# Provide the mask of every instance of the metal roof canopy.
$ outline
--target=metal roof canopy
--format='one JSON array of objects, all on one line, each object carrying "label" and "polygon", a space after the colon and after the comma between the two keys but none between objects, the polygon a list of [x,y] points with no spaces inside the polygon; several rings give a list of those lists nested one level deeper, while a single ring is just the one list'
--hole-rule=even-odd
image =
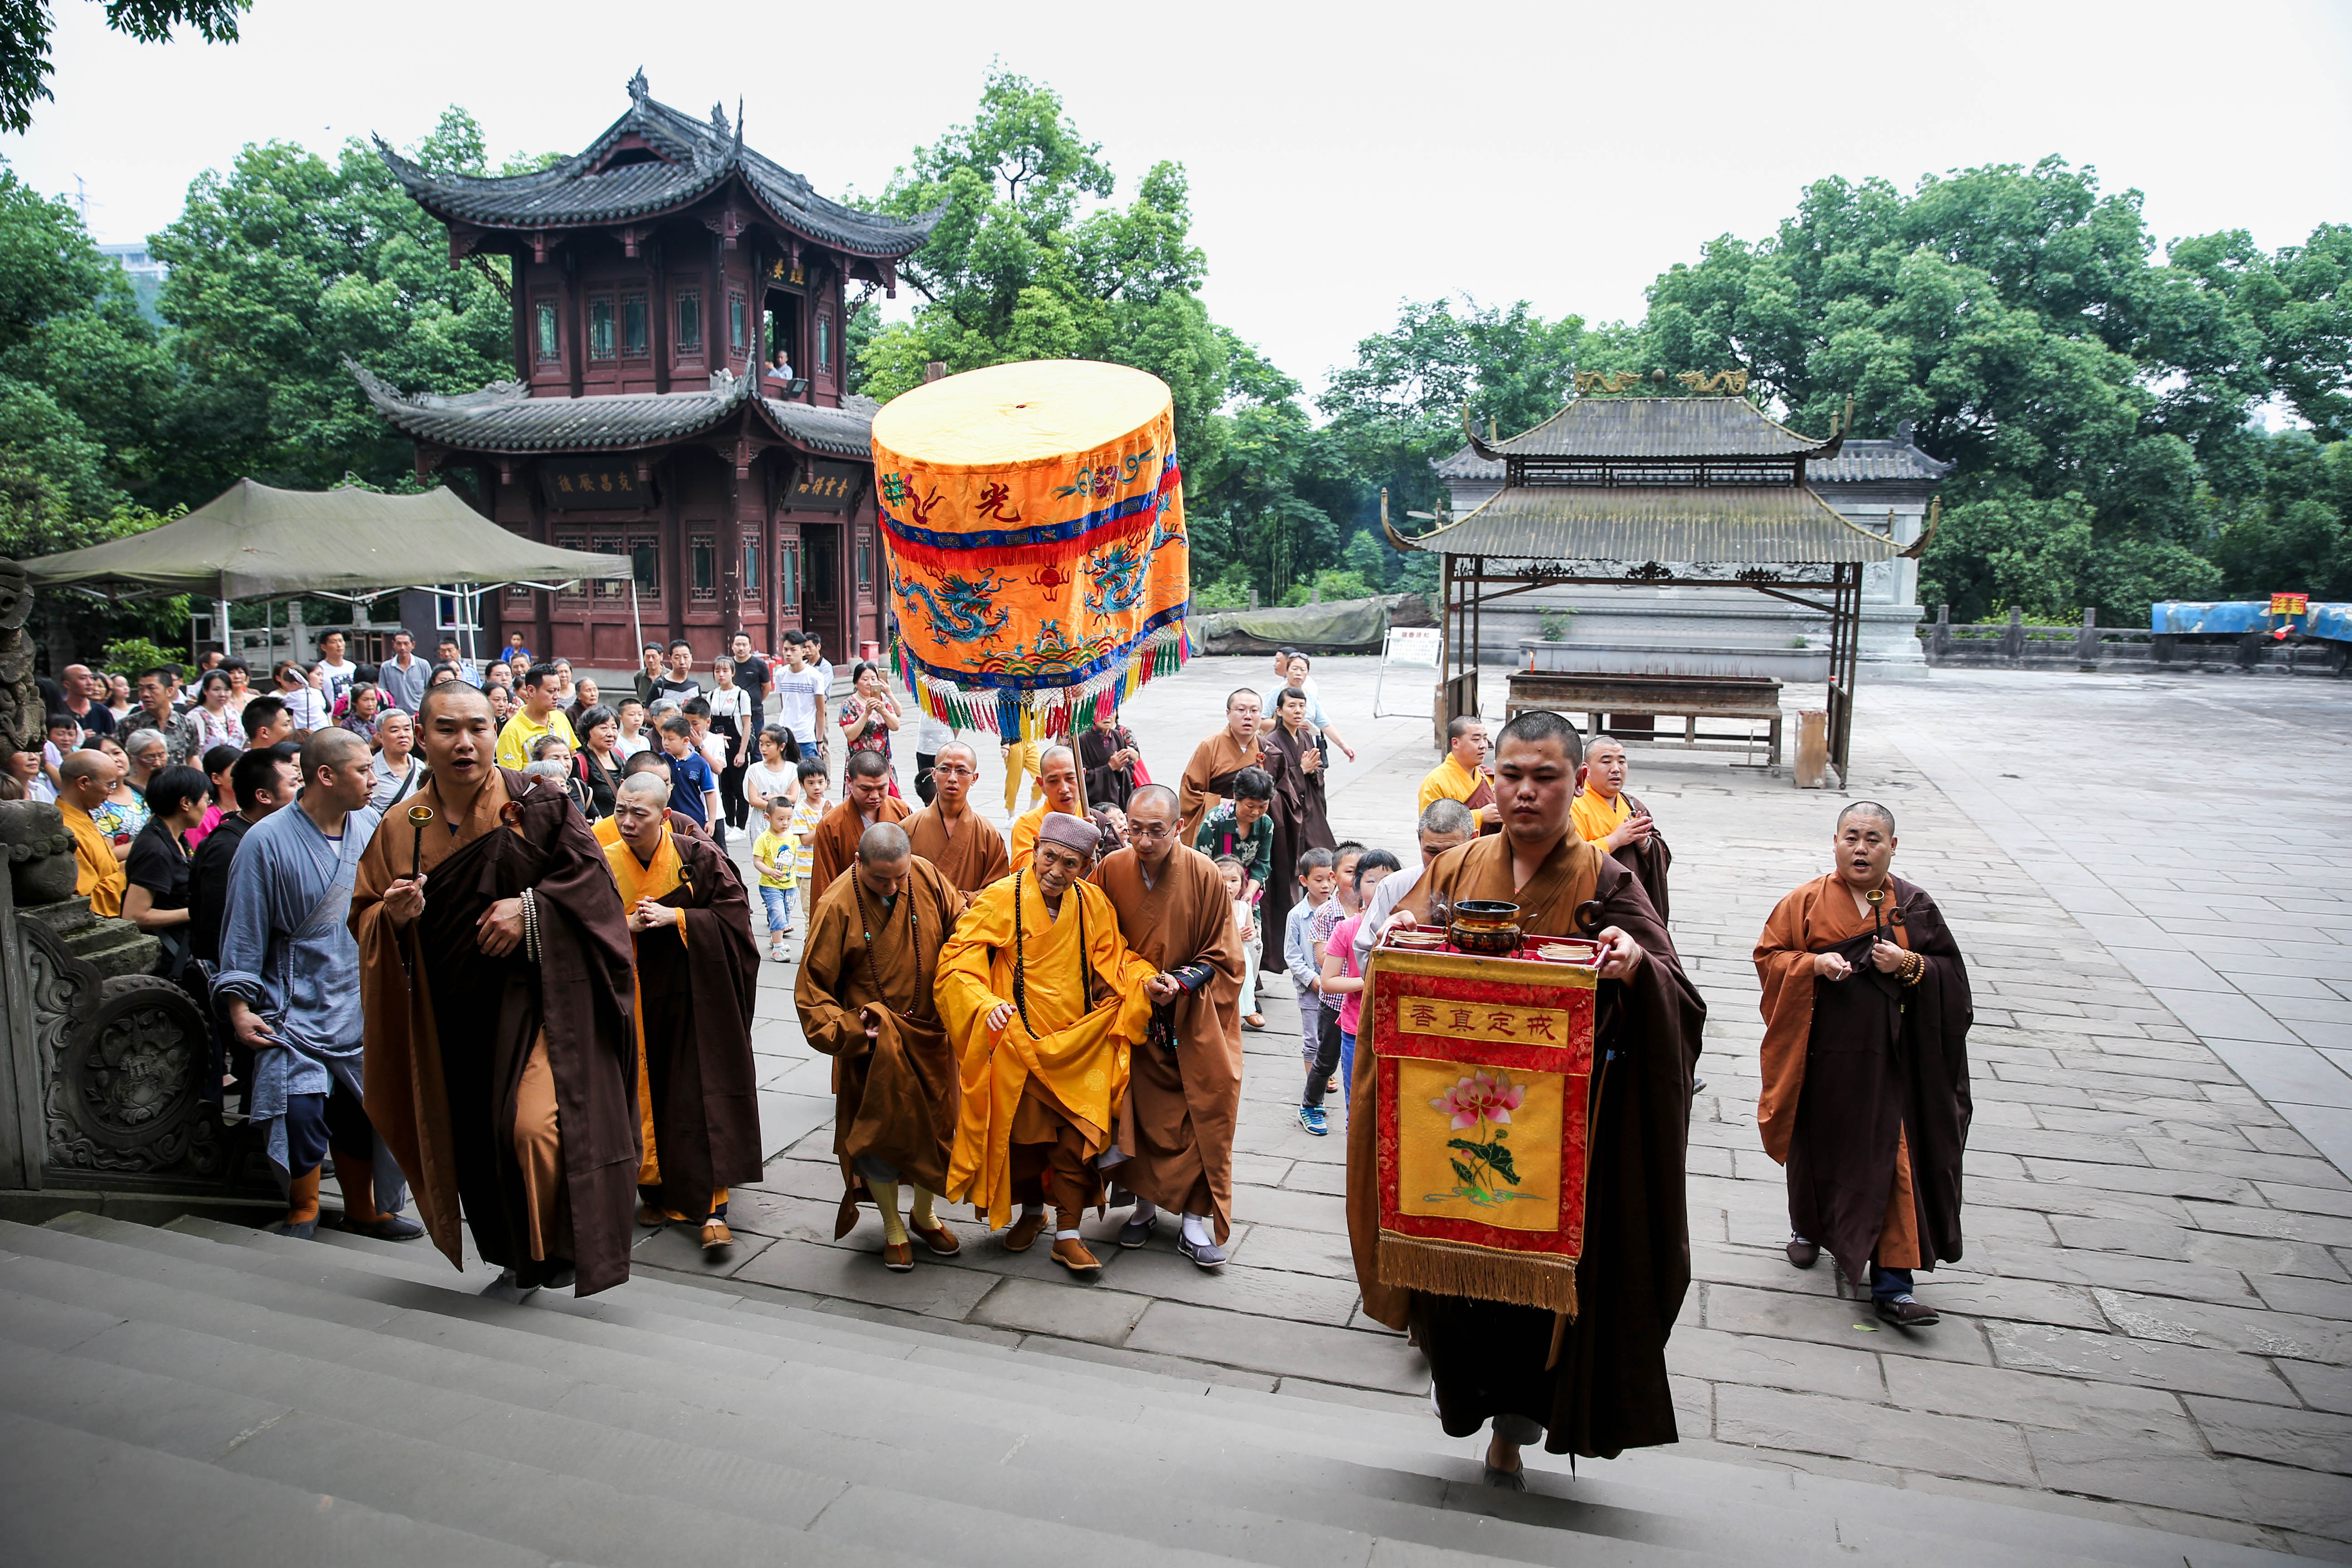
[{"label": "metal roof canopy", "polygon": [[629,558],[538,544],[489,521],[444,486],[418,495],[390,495],[354,487],[316,493],[279,489],[247,479],[194,512],[145,532],[26,562],[26,575],[39,588],[69,588],[115,602],[184,595],[239,603],[311,595],[362,603],[403,589],[518,584],[548,590],[582,579],[624,579],[634,575]]},{"label": "metal roof canopy", "polygon": [[1805,483],[1806,463],[1837,458],[1852,408],[1825,441],[1790,432],[1740,397],[1578,397],[1550,419],[1517,437],[1481,440],[1465,408],[1465,432],[1475,458],[1507,465],[1505,487],[1471,512],[1417,537],[1402,536],[1389,522],[1384,490],[1381,526],[1394,547],[1441,554],[1444,642],[1433,719],[1439,747],[1453,717],[1479,711],[1477,652],[1485,603],[1550,586],[1739,586],[1824,614],[1832,626],[1827,705],[1831,759],[1845,785],[1859,647],[1863,571],[1868,563],[1919,554],[1933,533],[1933,522],[1911,548],[1859,527],[1822,501]]}]

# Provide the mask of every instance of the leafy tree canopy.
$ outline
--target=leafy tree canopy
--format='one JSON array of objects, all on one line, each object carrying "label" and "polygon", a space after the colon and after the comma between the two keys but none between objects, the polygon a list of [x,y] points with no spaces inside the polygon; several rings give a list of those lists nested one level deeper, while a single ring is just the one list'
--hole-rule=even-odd
[{"label": "leafy tree canopy", "polygon": [[[47,79],[53,74],[50,58],[54,15],[51,0],[0,0],[0,129],[24,133],[31,126],[35,102],[54,99]],[[190,24],[207,43],[236,42],[242,15],[250,8],[251,0],[106,0],[107,26],[143,42],[166,42],[177,24]]]}]

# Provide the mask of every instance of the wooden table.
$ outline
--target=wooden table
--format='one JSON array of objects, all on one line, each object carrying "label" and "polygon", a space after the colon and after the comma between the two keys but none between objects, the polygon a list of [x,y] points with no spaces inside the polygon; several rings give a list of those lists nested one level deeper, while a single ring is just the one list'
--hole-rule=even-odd
[{"label": "wooden table", "polygon": [[[1737,750],[1748,753],[1749,761],[1735,765],[1780,767],[1781,760],[1783,718],[1780,703],[1780,682],[1769,678],[1664,676],[1517,671],[1510,675],[1506,707],[1507,719],[1533,709],[1586,717],[1585,736],[1606,735],[1620,741],[1680,746],[1695,750]],[[1653,721],[1659,715],[1683,719],[1685,727],[1679,739],[1661,734]],[[1702,732],[1698,727],[1701,720],[1740,721],[1742,733]],[[1767,754],[1765,763],[1752,761],[1759,747]],[[1756,735],[1753,725],[1768,726],[1764,736]]]}]

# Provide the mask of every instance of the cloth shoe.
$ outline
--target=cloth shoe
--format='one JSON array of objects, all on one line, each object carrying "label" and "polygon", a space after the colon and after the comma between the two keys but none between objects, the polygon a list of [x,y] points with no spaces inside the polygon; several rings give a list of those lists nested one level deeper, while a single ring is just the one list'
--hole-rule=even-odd
[{"label": "cloth shoe", "polygon": [[943,1256],[954,1256],[960,1251],[960,1238],[941,1222],[937,1222],[928,1230],[910,1219],[908,1223],[908,1228],[913,1235],[920,1237],[931,1252]]},{"label": "cloth shoe", "polygon": [[734,1242],[731,1231],[723,1220],[714,1217],[706,1221],[700,1228],[699,1243],[706,1256],[730,1249]]},{"label": "cloth shoe", "polygon": [[1185,1215],[1181,1226],[1178,1242],[1178,1252],[1203,1268],[1221,1268],[1227,1260],[1226,1251],[1215,1242],[1213,1222],[1200,1216]]},{"label": "cloth shoe", "polygon": [[478,1293],[483,1298],[502,1300],[511,1304],[520,1304],[529,1300],[540,1288],[538,1284],[524,1285],[520,1283],[514,1268],[502,1268],[499,1278]]},{"label": "cloth shoe", "polygon": [[422,1225],[401,1215],[386,1213],[374,1221],[365,1224],[354,1222],[347,1215],[336,1227],[349,1233],[388,1241],[406,1241],[423,1237],[425,1233]]},{"label": "cloth shoe", "polygon": [[1156,1231],[1158,1216],[1157,1210],[1140,1219],[1130,1219],[1122,1226],[1117,1237],[1118,1245],[1123,1249],[1136,1249],[1143,1247]]},{"label": "cloth shoe", "polygon": [[1003,1244],[1005,1250],[1013,1252],[1027,1251],[1045,1227],[1046,1216],[1041,1210],[1034,1213],[1024,1212],[1017,1217],[1006,1233]]},{"label": "cloth shoe", "polygon": [[1304,1130],[1316,1136],[1327,1136],[1328,1131],[1327,1113],[1321,1106],[1301,1105],[1297,1110],[1297,1121]]},{"label": "cloth shoe", "polygon": [[1056,1237],[1051,1251],[1052,1259],[1075,1274],[1090,1275],[1100,1271],[1102,1265],[1087,1247],[1082,1240],[1075,1237]]},{"label": "cloth shoe", "polygon": [[887,1242],[881,1255],[886,1268],[897,1272],[911,1271],[914,1267],[914,1256],[911,1241]]},{"label": "cloth shoe", "polygon": [[667,1217],[662,1211],[641,1200],[635,1211],[635,1223],[640,1226],[650,1228],[659,1228],[667,1223]]},{"label": "cloth shoe", "polygon": [[273,1233],[290,1237],[308,1239],[315,1237],[318,1223],[315,1219],[299,1222],[283,1220],[275,1223],[266,1227]]},{"label": "cloth shoe", "polygon": [[1790,1265],[1800,1269],[1810,1269],[1817,1263],[1821,1251],[1818,1245],[1801,1237],[1792,1237],[1787,1244],[1785,1250]]}]

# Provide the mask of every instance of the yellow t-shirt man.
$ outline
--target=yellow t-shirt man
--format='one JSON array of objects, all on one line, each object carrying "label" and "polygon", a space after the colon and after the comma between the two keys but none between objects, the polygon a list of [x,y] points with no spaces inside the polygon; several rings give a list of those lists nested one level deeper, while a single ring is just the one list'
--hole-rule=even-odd
[{"label": "yellow t-shirt man", "polygon": [[500,733],[495,754],[496,764],[520,773],[532,761],[531,749],[540,737],[551,732],[567,743],[576,755],[580,746],[567,718],[560,710],[551,708],[545,722],[534,722],[526,709],[518,710],[508,721]]}]

